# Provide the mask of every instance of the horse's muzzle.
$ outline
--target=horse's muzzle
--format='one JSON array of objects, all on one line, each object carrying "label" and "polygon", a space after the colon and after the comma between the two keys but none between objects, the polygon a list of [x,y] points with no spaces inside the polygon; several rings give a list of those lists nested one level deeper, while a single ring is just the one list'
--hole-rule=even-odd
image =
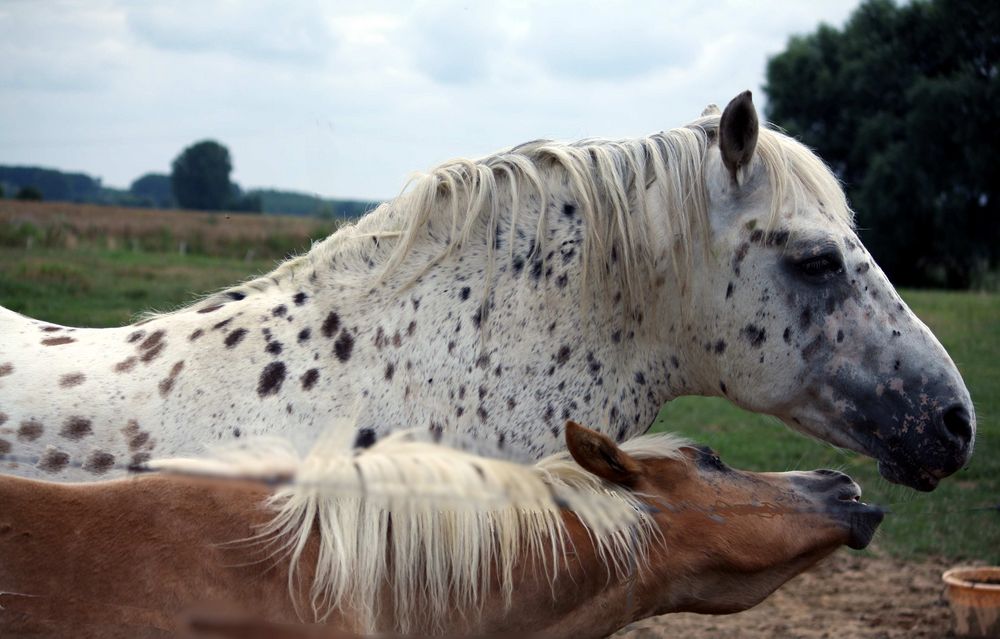
[{"label": "horse's muzzle", "polygon": [[853,549],[862,549],[868,546],[876,530],[885,516],[885,511],[878,506],[867,504],[861,501],[861,487],[847,475],[836,470],[822,469],[807,474],[799,479],[812,495],[822,506],[825,513],[848,530],[847,546]]}]

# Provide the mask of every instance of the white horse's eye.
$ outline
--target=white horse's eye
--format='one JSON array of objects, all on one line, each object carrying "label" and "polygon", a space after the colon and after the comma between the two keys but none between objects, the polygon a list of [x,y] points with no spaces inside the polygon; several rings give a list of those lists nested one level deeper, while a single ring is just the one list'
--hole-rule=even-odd
[{"label": "white horse's eye", "polygon": [[844,269],[839,255],[835,253],[826,253],[820,255],[803,259],[795,262],[794,265],[799,273],[812,279],[824,279],[842,273]]}]

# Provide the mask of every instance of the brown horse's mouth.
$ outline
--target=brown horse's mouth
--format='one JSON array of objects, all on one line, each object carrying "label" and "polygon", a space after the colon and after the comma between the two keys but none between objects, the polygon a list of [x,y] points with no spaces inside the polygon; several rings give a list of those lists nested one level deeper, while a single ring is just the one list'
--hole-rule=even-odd
[{"label": "brown horse's mouth", "polygon": [[847,546],[856,550],[865,549],[871,541],[876,530],[884,518],[886,511],[879,506],[862,502],[860,490],[854,485],[853,489],[846,490],[837,497],[838,505],[836,512],[844,521],[848,528],[849,534]]}]

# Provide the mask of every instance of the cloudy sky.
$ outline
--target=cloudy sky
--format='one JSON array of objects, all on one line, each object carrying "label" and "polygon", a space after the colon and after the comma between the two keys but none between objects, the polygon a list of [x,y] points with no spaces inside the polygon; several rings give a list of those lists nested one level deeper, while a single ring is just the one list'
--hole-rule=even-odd
[{"label": "cloudy sky", "polygon": [[397,192],[410,174],[457,156],[475,157],[534,138],[633,137],[684,124],[710,102],[722,104],[745,87],[753,89],[759,105],[766,58],[782,50],[790,35],[811,32],[821,22],[841,26],[857,1],[746,0],[552,1],[482,0],[409,2],[346,1],[237,1],[0,0],[0,164],[36,165],[85,172],[121,188],[146,171],[169,172],[170,161],[189,143],[210,137],[228,145],[234,160],[234,177],[243,187],[274,186],[338,197],[389,198]]}]

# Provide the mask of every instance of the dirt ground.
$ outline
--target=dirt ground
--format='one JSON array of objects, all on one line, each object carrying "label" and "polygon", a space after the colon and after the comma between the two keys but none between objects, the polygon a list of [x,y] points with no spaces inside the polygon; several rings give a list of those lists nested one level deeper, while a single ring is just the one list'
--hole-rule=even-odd
[{"label": "dirt ground", "polygon": [[844,549],[817,566],[789,582],[757,607],[741,613],[721,616],[689,614],[673,614],[638,622],[613,635],[614,639],[682,639],[687,637],[721,639],[797,638],[810,639],[939,639],[954,636],[951,631],[951,614],[945,599],[941,573],[952,565],[942,561],[904,561],[855,553]]}]

